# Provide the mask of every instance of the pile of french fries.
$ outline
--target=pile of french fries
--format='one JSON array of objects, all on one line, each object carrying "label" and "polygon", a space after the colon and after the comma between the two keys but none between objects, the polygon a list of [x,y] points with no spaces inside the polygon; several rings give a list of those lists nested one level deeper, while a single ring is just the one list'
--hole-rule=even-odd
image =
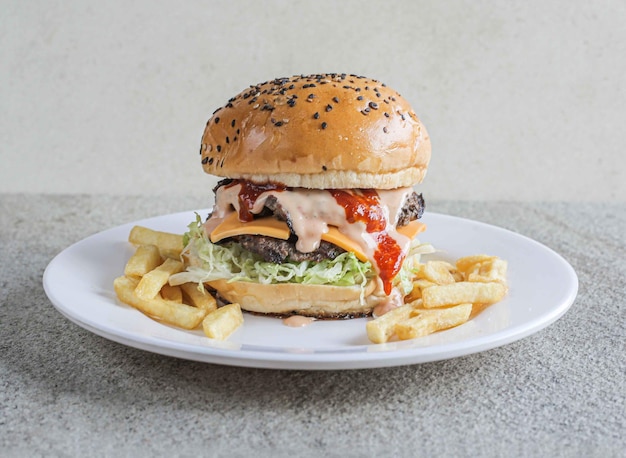
[{"label": "pile of french fries", "polygon": [[206,336],[218,340],[224,340],[243,324],[243,316],[239,304],[231,304],[218,308],[215,298],[204,288],[196,283],[187,283],[177,286],[170,286],[169,281],[170,276],[184,270],[186,266],[179,260],[183,245],[182,236],[153,230],[139,226],[134,226],[129,235],[129,241],[138,247],[126,264],[123,275],[114,280],[114,289],[119,300],[137,309],[153,319],[185,329],[196,329],[201,325]]},{"label": "pile of french fries", "polygon": [[425,336],[438,331],[458,326],[468,321],[470,317],[486,307],[503,299],[508,289],[506,280],[507,262],[495,256],[479,255],[460,258],[453,264],[443,261],[430,261],[420,264],[413,281],[413,290],[405,299],[404,304],[366,323],[366,329],[369,340],[374,343],[384,343],[393,339],[406,340]]},{"label": "pile of french fries", "polygon": [[[484,308],[503,299],[507,292],[507,262],[495,256],[479,255],[460,258],[453,264],[443,261],[429,261],[419,265],[412,282],[414,287],[411,293],[404,298],[404,304],[366,323],[366,330],[369,340],[374,343],[384,343],[394,339],[405,340],[421,337],[463,324]],[[201,326],[206,336],[213,339],[225,340],[244,323],[243,315],[239,304],[229,304],[218,308],[215,299],[209,291],[196,283],[187,283],[176,286],[169,285],[169,276],[183,271],[185,266],[180,257],[183,246],[182,235],[152,230],[141,226],[134,226],[129,235],[129,241],[137,247],[125,266],[124,275],[114,279],[114,289],[120,301],[137,309],[153,319],[185,329],[193,330]]]}]

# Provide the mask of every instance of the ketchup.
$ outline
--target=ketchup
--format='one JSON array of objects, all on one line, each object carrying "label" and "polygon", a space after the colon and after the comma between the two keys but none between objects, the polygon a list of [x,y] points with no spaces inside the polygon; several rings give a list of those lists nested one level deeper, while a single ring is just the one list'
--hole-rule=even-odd
[{"label": "ketchup", "polygon": [[241,188],[238,195],[239,209],[239,220],[243,222],[251,222],[255,217],[251,211],[256,201],[261,194],[267,191],[285,191],[285,186],[284,185],[272,183],[260,184],[256,184],[243,180],[233,180],[224,187],[231,187],[240,184]]},{"label": "ketchup", "polygon": [[361,222],[365,222],[367,232],[372,233],[384,231],[386,227],[386,221],[379,197],[375,190],[371,189],[363,189],[360,195],[356,195],[343,190],[329,190],[339,205],[345,208],[346,220],[350,223]]},{"label": "ketchup", "polygon": [[379,275],[383,283],[385,293],[388,297],[391,293],[392,287],[392,281],[401,269],[405,256],[401,248],[393,237],[389,236],[386,232],[379,232],[376,236],[378,247],[374,254],[374,258],[379,268]]},{"label": "ketchup", "polygon": [[400,271],[405,255],[396,240],[386,232],[387,221],[377,193],[374,189],[364,189],[358,194],[353,194],[343,190],[333,190],[329,191],[338,204],[345,208],[346,220],[350,223],[361,222],[365,223],[367,232],[373,234],[377,244],[374,256],[386,295],[390,295],[392,290],[392,280]]}]

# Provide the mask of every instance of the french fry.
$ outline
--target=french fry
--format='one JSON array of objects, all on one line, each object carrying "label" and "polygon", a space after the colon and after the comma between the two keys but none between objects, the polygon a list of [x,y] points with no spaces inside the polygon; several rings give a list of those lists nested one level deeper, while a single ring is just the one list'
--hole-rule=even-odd
[{"label": "french fry", "polygon": [[468,257],[471,259],[461,258],[456,262],[465,279],[472,282],[499,282],[505,284],[508,264],[505,260],[492,256],[477,256],[473,257]]},{"label": "french fry", "polygon": [[462,273],[457,270],[453,272],[450,273],[454,276],[455,282],[459,282],[464,281],[465,278],[464,277]]},{"label": "french fry", "polygon": [[202,322],[203,331],[207,337],[218,340],[224,340],[234,332],[237,328],[243,324],[243,316],[239,304],[235,303],[232,303],[219,308],[206,316]]},{"label": "french fry", "polygon": [[471,303],[492,304],[499,301],[505,296],[507,289],[505,285],[497,282],[484,283],[474,282],[458,282],[453,284],[432,286],[422,291],[423,307],[428,308],[440,307],[465,303]]},{"label": "french fry", "polygon": [[441,285],[454,283],[455,279],[451,272],[456,271],[456,267],[444,261],[428,261],[420,271],[421,276],[428,281]]},{"label": "french fry", "polygon": [[496,256],[480,254],[481,255],[475,255],[462,257],[457,259],[456,264],[457,269],[462,272],[466,272],[472,269],[474,265],[480,264],[487,261],[491,261],[497,258]]},{"label": "french fry", "polygon": [[210,313],[211,317],[202,325],[206,335],[215,339],[224,340],[243,323],[243,316],[239,304],[232,304],[218,309],[215,298],[205,289],[200,288],[197,283],[188,283],[180,285],[170,285],[169,280],[172,275],[184,271],[185,265],[181,261],[182,236],[154,230],[139,226],[134,226],[129,235],[129,241],[138,247],[127,263],[124,270],[125,275],[114,279],[114,288],[118,299],[154,319],[185,329],[196,329]]},{"label": "french fry", "polygon": [[411,314],[411,317],[394,325],[394,331],[400,340],[406,340],[425,336],[433,333],[442,330],[457,326],[466,322],[469,318],[472,311],[472,303],[466,303],[447,308],[425,310],[423,309],[414,309]]},{"label": "french fry", "polygon": [[421,299],[422,296],[421,289],[414,286],[410,293],[408,294],[404,297],[404,301],[405,303],[409,303],[419,299]]},{"label": "french fry", "polygon": [[409,303],[398,307],[388,312],[381,316],[367,322],[366,325],[366,330],[369,340],[374,343],[386,343],[393,335],[395,325],[400,322],[409,318],[415,307],[414,303]]},{"label": "french fry", "polygon": [[162,287],[160,292],[163,299],[168,300],[179,303],[183,303],[183,292],[180,286],[172,286],[167,283]]},{"label": "french fry", "polygon": [[165,300],[159,297],[150,299],[141,299],[135,293],[135,289],[139,282],[135,279],[131,277],[122,276],[114,279],[114,288],[119,300],[133,307],[151,317],[172,325],[186,329],[196,329],[206,315],[205,311],[192,306],[171,301]]},{"label": "french fry", "polygon": [[147,273],[160,265],[162,261],[159,249],[156,245],[140,245],[128,261],[125,267],[124,274],[128,276],[132,276],[141,277]]},{"label": "french fry", "polygon": [[413,287],[411,292],[404,298],[404,302],[407,303],[412,302],[418,299],[421,299],[422,295],[422,291],[423,289],[437,284],[423,278],[419,278],[412,281]]},{"label": "french fry", "polygon": [[209,313],[214,312],[217,308],[217,304],[216,300],[205,288],[199,289],[197,283],[185,283],[180,286],[185,296],[187,296],[192,305]]},{"label": "french fry", "polygon": [[141,226],[134,226],[131,230],[128,238],[129,242],[135,245],[154,245],[158,246],[162,256],[170,258],[179,259],[183,248],[183,239],[182,235],[159,231],[157,231]]},{"label": "french fry", "polygon": [[168,283],[169,278],[172,274],[180,272],[184,270],[184,266],[182,262],[169,258],[164,261],[164,263],[144,275],[139,282],[135,291],[138,297],[142,299],[150,299],[155,298],[165,284]]}]

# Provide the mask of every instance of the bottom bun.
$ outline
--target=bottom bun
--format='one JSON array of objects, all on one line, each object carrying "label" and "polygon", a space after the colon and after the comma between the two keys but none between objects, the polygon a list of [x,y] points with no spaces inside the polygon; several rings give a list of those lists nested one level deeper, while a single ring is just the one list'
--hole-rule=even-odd
[{"label": "bottom bun", "polygon": [[281,284],[264,284],[240,281],[215,280],[207,284],[216,290],[220,297],[231,303],[238,303],[243,310],[256,313],[285,316],[294,314],[319,318],[342,318],[366,316],[371,315],[373,309],[381,299],[372,295],[377,286],[373,280],[366,286],[365,299],[362,304],[361,297],[361,288],[356,286],[350,287],[285,283]]}]

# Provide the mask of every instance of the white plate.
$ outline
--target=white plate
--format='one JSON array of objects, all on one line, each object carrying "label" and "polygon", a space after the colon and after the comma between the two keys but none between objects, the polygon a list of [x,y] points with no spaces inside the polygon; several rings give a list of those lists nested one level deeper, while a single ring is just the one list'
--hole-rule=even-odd
[{"label": "white plate", "polygon": [[52,260],[44,273],[43,282],[46,293],[56,308],[71,321],[96,334],[126,345],[161,354],[198,361],[241,366],[286,369],[348,369],[382,367],[421,363],[451,358],[487,350],[521,339],[551,324],[566,312],[577,295],[578,279],[571,266],[555,252],[533,240],[501,228],[465,219],[433,213],[426,214],[423,220],[428,226],[427,232],[421,236],[421,240],[430,242],[441,251],[437,257],[450,260],[467,255],[486,253],[499,256],[509,262],[508,274],[510,290],[505,300],[490,307],[466,324],[419,339],[375,345],[369,343],[365,331],[366,319],[331,321],[317,321],[303,328],[294,328],[283,325],[281,319],[246,315],[244,325],[225,342],[214,341],[205,337],[201,331],[187,331],[164,325],[117,301],[112,286],[114,278],[122,274],[126,262],[134,250],[126,241],[131,227],[137,224],[160,230],[183,233],[188,223],[194,220],[194,212],[183,212],[130,223],[91,236],[69,247]]}]

